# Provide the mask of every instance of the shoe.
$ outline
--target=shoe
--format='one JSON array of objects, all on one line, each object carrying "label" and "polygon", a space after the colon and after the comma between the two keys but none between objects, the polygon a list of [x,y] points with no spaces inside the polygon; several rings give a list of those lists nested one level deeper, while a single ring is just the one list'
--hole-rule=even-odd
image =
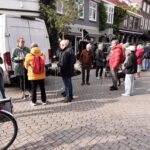
[{"label": "shoe", "polygon": [[66,95],[65,91],[60,94],[64,97],[66,97]]},{"label": "shoe", "polygon": [[97,77],[98,81],[100,78],[101,77]]},{"label": "shoe", "polygon": [[85,84],[90,85],[90,83],[88,82]]},{"label": "shoe", "polygon": [[84,81],[83,83],[82,81],[81,85],[85,85]]},{"label": "shoe", "polygon": [[122,96],[131,96],[131,95],[124,93],[123,92]]},{"label": "shoe", "polygon": [[42,102],[42,105],[47,105],[47,102]]},{"label": "shoe", "polygon": [[31,102],[31,104],[30,102],[31,106],[36,106],[38,104]]},{"label": "shoe", "polygon": [[115,87],[113,85],[109,87],[110,89]]},{"label": "shoe", "polygon": [[114,87],[110,88],[110,91],[114,91],[119,89],[118,88],[113,86]]}]

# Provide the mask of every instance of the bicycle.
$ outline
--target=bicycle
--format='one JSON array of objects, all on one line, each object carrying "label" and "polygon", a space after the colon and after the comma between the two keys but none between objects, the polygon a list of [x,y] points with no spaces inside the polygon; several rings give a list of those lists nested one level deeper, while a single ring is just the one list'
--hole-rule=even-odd
[{"label": "bicycle", "polygon": [[[6,105],[10,105],[11,104],[11,99],[0,99],[0,150],[7,150],[12,144],[16,138],[18,130],[18,126],[16,121],[12,114],[12,110],[11,113],[3,109]],[[10,104],[8,104],[9,102]]]}]

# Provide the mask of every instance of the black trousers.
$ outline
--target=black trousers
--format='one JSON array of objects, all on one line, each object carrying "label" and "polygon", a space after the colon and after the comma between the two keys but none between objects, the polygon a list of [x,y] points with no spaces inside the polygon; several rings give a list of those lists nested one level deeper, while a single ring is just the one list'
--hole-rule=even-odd
[{"label": "black trousers", "polygon": [[[103,71],[103,66],[96,66],[96,77],[102,77]],[[100,74],[99,72],[100,69]]]},{"label": "black trousers", "polygon": [[31,84],[29,80],[28,79],[27,75],[27,71],[28,70],[24,69],[24,75],[22,75],[18,76],[20,87],[20,88],[22,91],[27,90],[30,92],[31,90]]},{"label": "black trousers", "polygon": [[45,80],[44,79],[42,80],[31,80],[31,99],[33,103],[36,103],[37,99],[37,86],[39,85],[41,93],[41,98],[42,102],[46,102],[46,98],[45,85]]},{"label": "black trousers", "polygon": [[86,83],[90,82],[89,81],[90,73],[90,67],[91,69],[90,65],[82,65],[82,83],[85,83],[85,71],[86,73]]}]

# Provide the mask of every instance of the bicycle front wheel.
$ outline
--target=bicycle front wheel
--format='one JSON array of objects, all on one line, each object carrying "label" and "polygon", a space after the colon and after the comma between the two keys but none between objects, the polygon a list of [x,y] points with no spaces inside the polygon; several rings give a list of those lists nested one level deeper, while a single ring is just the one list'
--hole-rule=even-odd
[{"label": "bicycle front wheel", "polygon": [[11,145],[14,141],[17,135],[18,129],[17,123],[15,119],[10,113],[6,111],[0,110],[0,150],[7,150]]}]

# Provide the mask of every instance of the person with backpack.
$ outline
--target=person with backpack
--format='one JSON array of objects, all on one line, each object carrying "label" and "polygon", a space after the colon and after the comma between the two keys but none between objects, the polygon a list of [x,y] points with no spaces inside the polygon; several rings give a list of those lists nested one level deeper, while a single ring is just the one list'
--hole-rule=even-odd
[{"label": "person with backpack", "polygon": [[46,62],[45,56],[40,49],[37,44],[33,42],[31,45],[31,48],[30,53],[29,53],[26,55],[24,65],[27,70],[27,73],[28,79],[31,83],[31,100],[32,100],[31,104],[32,106],[36,106],[37,104],[37,86],[39,85],[41,93],[41,98],[43,106],[44,104],[45,106],[47,102],[46,100],[45,83],[46,74],[45,69],[45,60]]}]

